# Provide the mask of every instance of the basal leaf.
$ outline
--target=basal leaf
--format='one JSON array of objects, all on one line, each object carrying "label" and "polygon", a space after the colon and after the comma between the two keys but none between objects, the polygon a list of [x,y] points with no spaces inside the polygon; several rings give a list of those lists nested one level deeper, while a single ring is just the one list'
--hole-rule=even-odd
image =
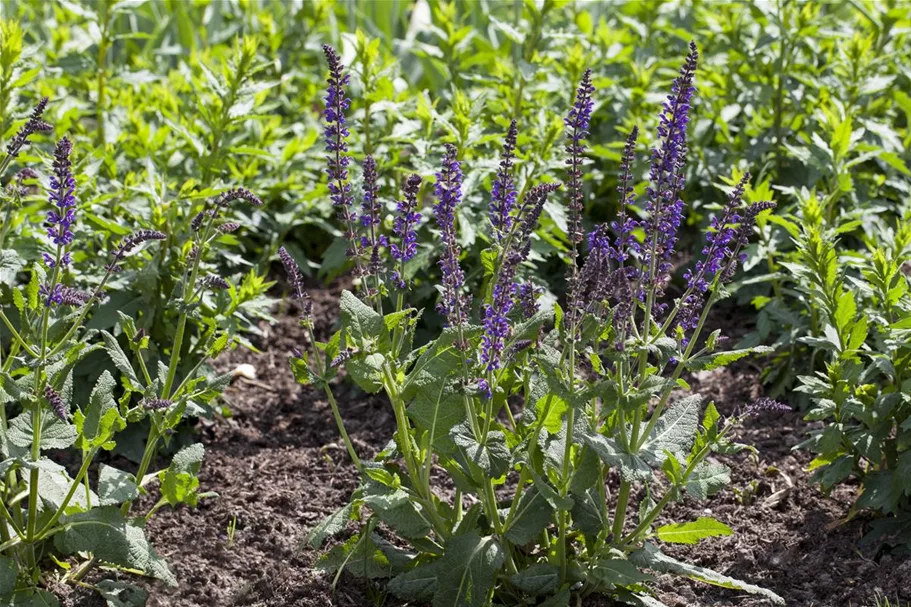
[{"label": "basal leaf", "polygon": [[117,507],[107,506],[65,517],[61,520],[63,529],[54,536],[55,547],[63,553],[90,552],[100,560],[142,571],[147,575],[160,579],[172,586],[177,586],[177,581],[167,564],[155,551],[146,538],[143,527],[133,521],[125,519]]}]

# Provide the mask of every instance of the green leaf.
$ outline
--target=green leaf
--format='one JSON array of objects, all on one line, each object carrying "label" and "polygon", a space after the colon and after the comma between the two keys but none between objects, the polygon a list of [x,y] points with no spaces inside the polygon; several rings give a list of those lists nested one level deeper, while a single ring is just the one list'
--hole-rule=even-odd
[{"label": "green leaf", "polygon": [[321,547],[324,542],[327,538],[332,537],[345,529],[348,522],[351,518],[353,507],[353,503],[349,503],[334,512],[325,518],[315,527],[308,533],[305,542],[315,549]]},{"label": "green leaf", "polygon": [[488,433],[485,444],[481,444],[475,439],[471,429],[466,421],[456,426],[451,430],[450,435],[458,450],[457,455],[464,467],[475,476],[474,471],[479,470],[489,478],[498,478],[504,475],[508,469],[510,461],[510,453],[503,433],[499,431],[492,431]]},{"label": "green leaf", "polygon": [[388,590],[401,599],[423,603],[429,603],[433,598],[438,586],[439,560],[426,564],[420,565],[409,571],[392,578],[388,585]]},{"label": "green leaf", "polygon": [[89,403],[84,412],[76,413],[75,422],[80,435],[80,439],[83,443],[83,449],[87,449],[91,446],[104,446],[111,449],[114,445],[109,442],[114,433],[123,429],[126,424],[118,410],[116,401],[114,397],[115,381],[106,369],[97,380],[89,399]]},{"label": "green leaf", "polygon": [[337,545],[317,561],[317,568],[329,572],[335,572],[343,568],[354,576],[371,579],[388,578],[392,572],[392,566],[387,555],[381,550],[370,534],[356,534],[342,544]]},{"label": "green leaf", "polygon": [[428,433],[429,443],[436,452],[449,454],[454,451],[455,445],[449,435],[451,430],[465,419],[465,408],[463,404],[463,397],[457,394],[447,392],[445,388],[445,381],[441,381],[436,384],[427,385],[419,388],[412,403],[407,407],[407,414],[418,428]]},{"label": "green leaf", "polygon": [[563,428],[563,417],[569,408],[569,403],[559,395],[552,393],[548,393],[537,400],[535,405],[536,419],[543,420],[543,427],[551,434],[557,434]]},{"label": "green leaf", "polygon": [[505,552],[493,537],[482,537],[473,531],[462,535],[453,536],[447,544],[445,553],[439,560],[438,587],[434,595],[432,603],[433,607],[484,607],[490,604],[490,597],[495,579],[505,560]]},{"label": "green leaf", "polygon": [[619,558],[610,558],[597,561],[596,565],[591,571],[592,574],[600,583],[609,587],[624,586],[645,582],[654,581],[653,577],[640,571],[638,567],[628,560]]},{"label": "green leaf", "polygon": [[145,536],[144,529],[139,525],[124,518],[118,507],[108,506],[62,518],[62,530],[54,536],[55,548],[66,554],[73,554],[77,552],[92,552],[97,559],[115,564],[140,570],[146,574],[161,580],[172,586],[178,585],[176,579],[164,560],[155,551]]},{"label": "green leaf", "polygon": [[[75,443],[77,436],[77,430],[75,425],[62,421],[49,411],[45,411],[41,419],[41,435],[40,446],[41,450],[52,449],[66,449]],[[28,413],[22,413],[11,421],[9,425],[8,438],[11,443],[22,448],[31,448],[33,437],[32,415]]]},{"label": "green leaf", "polygon": [[204,447],[200,442],[186,447],[175,454],[167,470],[160,472],[158,476],[161,483],[161,494],[172,507],[181,503],[185,503],[193,507],[197,506],[199,482],[198,475],[204,455]]},{"label": "green leaf", "polygon": [[704,462],[696,466],[686,482],[686,489],[688,493],[697,499],[706,499],[730,483],[730,476],[728,468],[720,463],[708,462]]},{"label": "green leaf", "polygon": [[755,347],[715,353],[697,357],[685,362],[685,367],[690,370],[695,371],[705,371],[712,370],[726,366],[751,354],[759,354],[768,353],[773,351],[772,347],[762,346],[755,346]]},{"label": "green leaf", "polygon": [[5,557],[0,556],[0,600],[4,597],[11,594],[15,591],[18,568],[15,558]]},{"label": "green leaf", "polygon": [[383,352],[388,345],[388,336],[383,317],[346,289],[342,294],[340,302],[340,312],[342,320],[342,325],[346,332],[351,337],[353,344],[345,344],[345,347],[355,345],[363,350],[372,351],[376,349]]},{"label": "green leaf", "polygon": [[744,591],[748,593],[765,597],[775,605],[785,605],[785,601],[772,591],[735,579],[705,568],[679,561],[662,553],[657,547],[652,544],[646,543],[644,547],[630,555],[630,560],[641,567],[646,567],[659,572],[683,575],[702,582],[726,588]]},{"label": "green leaf", "polygon": [[664,451],[666,450],[674,454],[679,459],[684,459],[684,455],[688,452],[695,438],[699,424],[699,413],[703,398],[700,394],[695,394],[674,402],[665,412],[658,421],[648,439],[643,446],[643,456],[657,467],[664,459]]},{"label": "green leaf", "polygon": [[519,500],[509,527],[506,531],[506,536],[513,544],[521,546],[532,542],[551,522],[554,510],[542,494],[538,492],[534,485],[530,485]]},{"label": "green leaf", "polygon": [[510,578],[510,582],[519,589],[525,593],[532,596],[539,596],[551,593],[556,590],[559,584],[559,570],[556,566],[545,563],[536,563],[514,575]]},{"label": "green leaf", "polygon": [[352,357],[346,362],[345,367],[351,377],[359,387],[369,394],[374,394],[383,389],[383,371],[385,363],[385,359],[383,355],[378,353],[373,354],[357,355]]},{"label": "green leaf", "polygon": [[[46,458],[42,458],[37,462],[26,461],[22,464],[25,469],[37,468],[39,471],[38,490],[43,506],[48,510],[57,510],[63,503],[66,496],[73,485],[74,481],[69,475],[64,467]],[[73,495],[67,507],[66,512],[71,513],[87,510],[86,491],[78,490]],[[95,492],[88,492],[92,504],[97,504],[99,500]]]},{"label": "green leaf", "polygon": [[0,284],[10,286],[14,285],[17,275],[26,265],[26,261],[21,257],[17,251],[10,249],[0,250]]},{"label": "green leaf", "polygon": [[659,540],[670,543],[695,544],[707,537],[728,536],[732,534],[731,528],[711,517],[700,517],[695,521],[665,525],[656,529],[655,533]]},{"label": "green leaf", "polygon": [[98,489],[101,506],[106,506],[120,504],[124,502],[132,502],[140,496],[134,475],[102,463],[99,467],[98,476]]},{"label": "green leaf", "polygon": [[128,378],[132,386],[138,387],[143,386],[131,365],[128,358],[115,337],[106,331],[102,331],[105,349],[116,368]]},{"label": "green leaf", "polygon": [[593,449],[600,459],[609,465],[619,469],[623,478],[631,482],[648,480],[652,474],[652,470],[643,458],[637,454],[625,453],[615,441],[600,434],[586,433],[581,437],[589,447]]}]

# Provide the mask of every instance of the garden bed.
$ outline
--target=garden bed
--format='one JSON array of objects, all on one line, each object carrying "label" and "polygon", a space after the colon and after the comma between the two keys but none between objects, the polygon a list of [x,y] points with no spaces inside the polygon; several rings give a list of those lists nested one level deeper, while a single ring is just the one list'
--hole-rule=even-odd
[{"label": "garden bed", "polygon": [[[203,490],[217,492],[219,497],[203,501],[198,509],[164,510],[148,524],[151,539],[177,574],[181,587],[174,589],[146,581],[151,606],[189,607],[199,605],[298,607],[400,605],[380,587],[344,575],[333,591],[331,577],[312,569],[320,553],[301,546],[307,530],[346,501],[357,481],[323,394],[295,384],[287,365],[287,353],[304,342],[295,315],[289,314],[272,327],[264,325],[259,354],[237,349],[217,363],[223,371],[248,363],[258,371],[256,380],[239,379],[225,392],[233,417],[200,424],[199,431],[207,453],[200,477]],[[666,546],[669,554],[772,589],[795,607],[872,607],[875,595],[911,600],[911,559],[860,552],[856,545],[865,531],[862,517],[843,524],[855,489],[842,487],[827,497],[807,481],[808,454],[792,451],[808,427],[797,413],[768,413],[748,421],[738,432],[738,440],[758,448],[758,457],[745,453],[725,460],[732,469],[732,485],[704,504],[683,503],[670,507],[661,521],[685,521],[709,514],[734,528],[734,536],[708,539],[693,547]],[[394,431],[394,418],[382,397],[364,396],[346,383],[336,387],[343,416],[357,449],[363,454],[377,452]],[[695,390],[714,400],[723,416],[761,395],[759,361],[748,361],[687,378]],[[658,579],[658,597],[670,607],[766,605],[765,600],[667,576]],[[329,331],[339,289],[313,291],[317,330]],[[71,605],[91,605],[97,599],[81,592],[68,598]],[[720,308],[715,322],[734,326],[743,325]],[[236,531],[231,545],[227,530],[236,516]],[[583,604],[600,607],[609,604],[592,598]]]}]

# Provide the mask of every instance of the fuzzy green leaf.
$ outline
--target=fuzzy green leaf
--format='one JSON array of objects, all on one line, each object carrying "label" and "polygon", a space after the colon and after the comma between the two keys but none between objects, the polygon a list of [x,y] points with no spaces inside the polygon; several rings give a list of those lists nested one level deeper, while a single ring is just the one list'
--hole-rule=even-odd
[{"label": "fuzzy green leaf", "polygon": [[521,571],[510,578],[511,583],[522,591],[532,596],[539,596],[551,593],[556,590],[559,584],[559,570],[556,566],[545,563],[537,563]]},{"label": "fuzzy green leaf", "polygon": [[495,578],[505,559],[505,552],[493,537],[482,537],[473,531],[462,535],[455,536],[448,542],[444,556],[440,559],[438,585],[432,601],[433,607],[483,607],[490,604],[490,596]]},{"label": "fuzzy green leaf", "polygon": [[135,478],[132,474],[102,463],[99,467],[98,476],[98,489],[101,506],[114,505],[133,501],[138,497],[139,493]]},{"label": "fuzzy green leaf", "polygon": [[124,518],[119,508],[111,506],[98,508],[86,512],[64,517],[62,521],[63,530],[54,536],[54,542],[57,549],[66,554],[72,554],[78,552],[91,552],[98,559],[126,567],[137,569],[172,586],[178,585],[176,579],[165,561],[155,551],[145,536],[144,529],[134,522]]}]

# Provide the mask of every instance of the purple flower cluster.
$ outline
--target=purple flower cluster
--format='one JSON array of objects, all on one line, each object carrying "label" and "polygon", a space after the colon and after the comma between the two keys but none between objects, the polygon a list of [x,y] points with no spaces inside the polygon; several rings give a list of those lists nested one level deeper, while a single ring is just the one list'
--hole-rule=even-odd
[{"label": "purple flower cluster", "polygon": [[349,135],[345,114],[350,105],[345,89],[350,79],[338,53],[330,45],[323,45],[323,50],[329,66],[328,88],[325,103],[324,118],[326,123],[324,137],[327,153],[326,157],[330,196],[333,205],[337,210],[339,218],[346,226],[346,237],[351,246],[347,253],[356,260],[359,256],[357,236],[355,232],[356,216],[352,209],[353,203],[352,187],[348,180],[348,167],[350,162],[346,140]]},{"label": "purple flower cluster", "polygon": [[751,176],[746,172],[740,181],[731,193],[720,215],[716,215],[711,221],[710,228],[706,235],[707,244],[702,250],[705,259],[697,261],[693,269],[687,271],[684,275],[688,288],[698,292],[705,293],[716,276],[726,262],[734,253],[734,249],[737,244],[735,240],[738,225],[741,220],[740,214],[745,186]]},{"label": "purple flower cluster", "polygon": [[517,288],[515,302],[522,313],[522,317],[526,320],[534,316],[539,311],[539,306],[536,300],[540,289],[530,281],[521,283]]},{"label": "purple flower cluster", "polygon": [[[72,142],[64,136],[56,145],[53,164],[53,173],[50,179],[50,187],[49,202],[56,208],[48,212],[46,225],[48,237],[59,247],[65,247],[72,243],[73,239],[72,225],[75,220],[75,180],[72,174],[70,156],[72,149]],[[70,260],[68,252],[60,261],[61,266],[67,265]],[[49,266],[53,267],[55,260],[45,253],[45,259]]]},{"label": "purple flower cluster", "polygon": [[52,410],[59,419],[65,423],[68,419],[68,406],[64,403],[60,394],[49,385],[47,385],[44,392],[45,398]]},{"label": "purple flower cluster", "polygon": [[567,158],[565,162],[568,168],[568,177],[569,239],[573,246],[573,263],[577,255],[576,246],[583,241],[583,235],[581,218],[584,207],[583,200],[582,165],[585,148],[584,141],[588,134],[594,105],[593,96],[595,89],[591,80],[591,69],[587,69],[576,91],[573,106],[564,121],[567,131],[566,135],[567,141],[565,148]]},{"label": "purple flower cluster", "polygon": [[142,229],[134,232],[122,240],[118,247],[113,250],[111,254],[113,259],[111,263],[107,265],[108,271],[115,272],[120,271],[119,262],[121,261],[138,246],[149,241],[159,241],[167,239],[167,235],[160,231],[148,229]]},{"label": "purple flower cluster", "polygon": [[[368,234],[361,236],[361,245],[365,248],[373,247],[380,243],[375,231],[381,222],[381,208],[378,196],[377,170],[376,159],[371,155],[367,155],[364,160],[362,211],[360,218],[361,225],[368,230]],[[386,243],[381,243],[384,247]]]},{"label": "purple flower cluster", "polygon": [[611,227],[617,235],[616,240],[616,245],[611,252],[611,257],[622,266],[629,258],[631,253],[639,254],[640,248],[632,234],[639,225],[638,221],[629,216],[629,208],[635,201],[634,189],[632,183],[632,167],[635,156],[635,148],[639,132],[638,127],[634,126],[631,130],[624,147],[620,168],[620,182],[617,189],[620,196],[620,212],[618,220],[611,223]]},{"label": "purple flower cluster", "polygon": [[482,339],[481,361],[488,372],[500,369],[502,355],[506,340],[509,336],[511,331],[508,316],[513,304],[516,287],[514,283],[514,271],[507,273],[501,271],[500,276],[493,289],[491,304],[485,304],[483,324],[484,333]]},{"label": "purple flower cluster", "polygon": [[690,51],[666,101],[659,119],[658,144],[653,150],[647,203],[648,219],[645,223],[646,241],[643,264],[649,270],[644,279],[644,289],[654,287],[658,296],[662,294],[671,269],[670,261],[676,242],[678,229],[682,220],[684,204],[679,196],[685,182],[684,170],[687,153],[687,128],[691,100],[695,90],[693,84],[698,58],[698,53],[695,43],[690,42]]},{"label": "purple flower cluster", "polygon": [[284,268],[295,299],[301,307],[302,311],[300,318],[301,322],[308,324],[312,322],[312,302],[304,286],[304,280],[300,268],[285,247],[281,247],[278,252],[280,260]]},{"label": "purple flower cluster", "polygon": [[448,326],[460,326],[466,322],[466,312],[470,304],[469,297],[461,293],[464,281],[464,274],[459,264],[460,248],[458,244],[455,226],[455,209],[461,201],[462,172],[460,163],[457,159],[457,149],[452,144],[446,144],[441,171],[436,174],[435,193],[438,201],[433,208],[435,219],[440,230],[440,235],[444,248],[443,255],[439,262],[442,275],[442,299],[437,309],[447,320]]},{"label": "purple flower cluster", "polygon": [[[411,174],[407,180],[404,188],[403,197],[397,204],[397,215],[394,222],[393,231],[400,239],[400,243],[391,243],[391,256],[404,267],[404,263],[414,257],[417,251],[417,240],[416,229],[420,222],[422,216],[417,211],[418,200],[417,196],[423,179],[418,174]],[[401,271],[395,269],[390,278],[398,289],[403,289],[407,286]]]},{"label": "purple flower cluster", "polygon": [[[522,203],[518,216],[519,226],[508,250],[504,252],[497,278],[492,291],[492,302],[484,305],[483,333],[482,341],[481,361],[489,372],[500,368],[505,342],[511,333],[509,315],[515,302],[517,290],[515,280],[519,265],[525,261],[530,251],[531,237],[541,213],[548,194],[562,186],[558,183],[550,183],[536,186],[530,189]],[[536,308],[533,291],[524,295],[531,298],[531,302],[525,302],[523,307]]]},{"label": "purple flower cluster", "polygon": [[747,172],[732,191],[720,215],[712,218],[710,230],[706,234],[707,245],[702,250],[705,259],[696,262],[695,267],[684,274],[688,287],[687,292],[682,299],[676,323],[684,329],[695,329],[702,310],[705,294],[716,279],[725,282],[732,279],[739,263],[745,262],[745,255],[741,251],[746,246],[755,226],[756,218],[760,212],[775,207],[774,203],[766,201],[756,203],[745,207],[742,201],[745,187],[750,177]]},{"label": "purple flower cluster", "polygon": [[222,209],[227,207],[233,202],[237,200],[242,200],[253,206],[258,207],[264,206],[262,200],[252,192],[245,188],[239,187],[230,189],[218,195],[215,200],[215,206]]},{"label": "purple flower cluster", "polygon": [[53,130],[52,126],[41,118],[47,107],[49,101],[47,97],[43,97],[34,108],[29,118],[7,145],[7,150],[8,158],[12,159],[16,157],[24,146],[28,144],[30,137],[34,134],[40,132],[48,132]]},{"label": "purple flower cluster", "polygon": [[513,173],[517,136],[517,120],[512,120],[509,127],[502,150],[500,163],[491,189],[491,202],[489,206],[489,217],[495,239],[500,242],[511,229],[513,222],[512,212],[516,202],[517,192]]}]

